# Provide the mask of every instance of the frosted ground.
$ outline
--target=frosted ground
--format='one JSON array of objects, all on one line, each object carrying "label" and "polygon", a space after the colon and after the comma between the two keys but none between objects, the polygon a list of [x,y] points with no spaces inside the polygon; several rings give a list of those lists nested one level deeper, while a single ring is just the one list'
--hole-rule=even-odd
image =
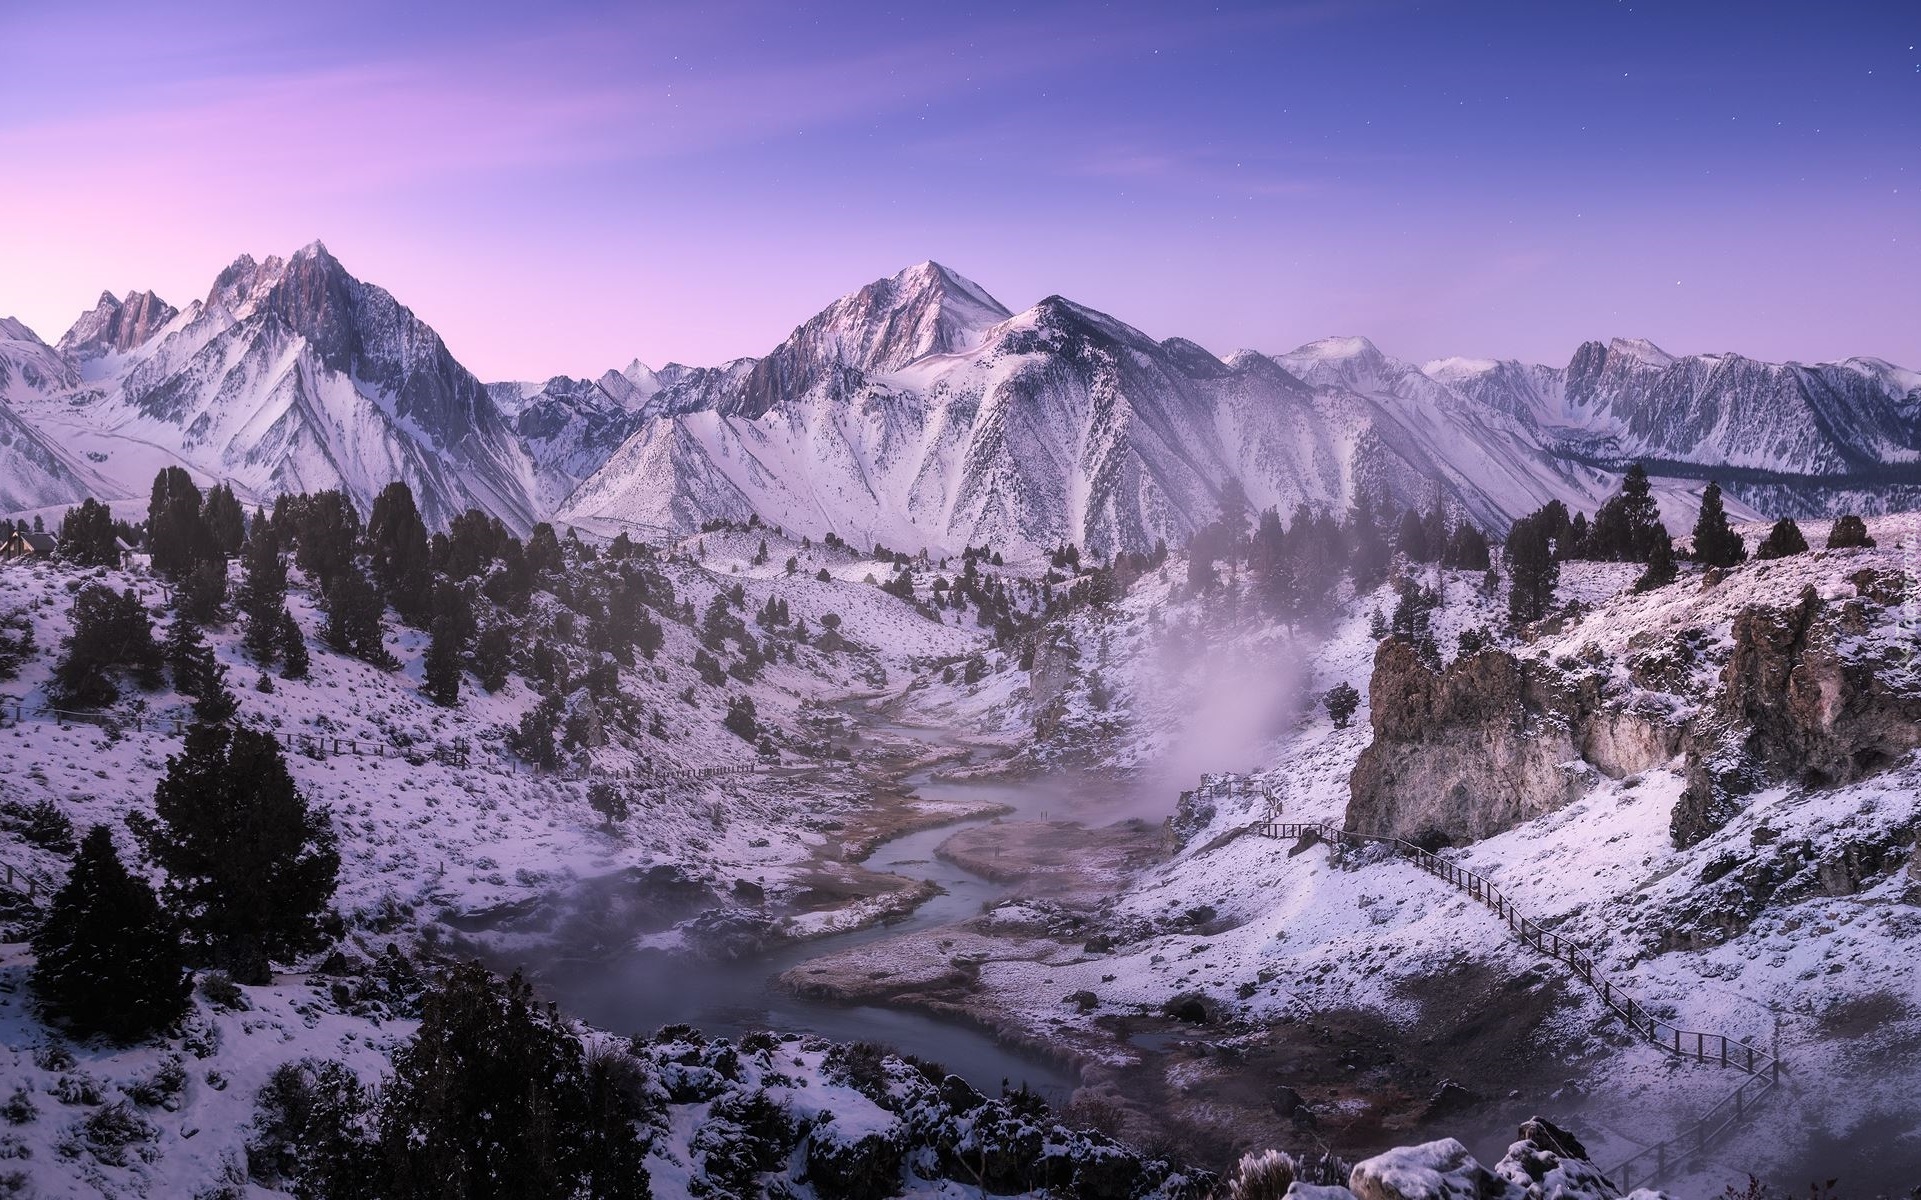
[{"label": "frosted ground", "polygon": [[[1859,1134],[1911,1154],[1921,1006],[1914,882],[1897,872],[1855,895],[1774,905],[1741,934],[1710,950],[1658,952],[1655,935],[1720,854],[1749,844],[1762,822],[1778,837],[1820,839],[1911,822],[1921,770],[1912,758],[1861,783],[1826,791],[1772,788],[1701,846],[1672,849],[1667,818],[1682,781],[1670,767],[1598,784],[1576,804],[1455,854],[1561,933],[1587,943],[1610,972],[1664,1017],[1769,1043],[1778,1033],[1790,1080],[1762,1119],[1681,1189],[1712,1190],[1741,1166],[1802,1170],[1807,1146]],[[1211,650],[1202,645],[1219,616],[1184,598],[1180,560],[1145,578],[1114,613],[1072,618],[1082,657],[1069,675],[1059,737],[1033,744],[1030,680],[991,651],[973,623],[934,623],[864,581],[887,566],[757,532],[689,538],[670,576],[696,607],[738,581],[752,607],[776,592],[813,627],[830,610],[862,652],[771,665],[753,691],[763,720],[792,728],[807,708],[852,695],[894,696],[896,720],[949,726],[1042,767],[1091,739],[1105,764],[1130,769],[1166,809],[1204,771],[1253,769],[1283,790],[1291,820],[1342,819],[1350,770],[1368,738],[1366,706],[1343,731],[1295,701],[1344,680],[1364,688],[1374,649],[1368,614],[1393,605],[1386,591],[1352,605],[1325,637],[1251,621]],[[381,742],[412,757],[290,756],[294,778],[340,829],[349,950],[370,958],[391,942],[433,941],[444,916],[524,902],[596,875],[668,862],[715,886],[753,879],[775,899],[867,797],[843,768],[723,780],[648,796],[619,835],[606,832],[579,784],[517,772],[494,748],[533,696],[519,681],[491,697],[469,683],[454,711],[421,702],[419,634],[389,636],[401,670],[385,673],[314,646],[312,679],[257,693],[231,630],[211,637],[247,716],[281,730]],[[1097,1062],[1129,1055],[1097,1022],[1199,987],[1256,1023],[1347,1004],[1408,1016],[1421,980],[1459,970],[1496,971],[1549,986],[1554,969],[1512,940],[1491,914],[1402,863],[1336,869],[1327,852],[1230,833],[1259,815],[1259,801],[1224,796],[1176,854],[1116,893],[1113,914],[1149,928],[1205,903],[1230,927],[1212,935],[1158,932],[1094,959],[1072,946],[981,967],[981,987],[1012,1024]],[[233,1171],[257,1088],[280,1062],[307,1055],[336,1056],[373,1079],[409,1022],[346,1013],[304,968],[248,992],[245,1011],[224,1011],[200,996],[185,1040],[124,1052],[79,1048],[68,1065],[29,1012],[24,946],[0,949],[0,1075],[30,1093],[41,1117],[0,1134],[50,1195],[129,1194],[210,1184]],[[30,715],[0,732],[0,791],[60,800],[81,828],[144,806],[176,738],[55,723],[33,714],[78,575],[45,566],[0,571],[0,609],[28,611],[44,653],[4,688]],[[1652,597],[1621,596],[1630,568],[1569,563],[1560,593],[1595,606],[1577,623],[1531,648],[1556,660],[1694,627],[1725,648],[1733,615],[1749,603],[1789,604],[1805,584],[1834,599],[1853,592],[1847,577],[1864,564],[1912,570],[1921,519],[1871,521],[1882,548],[1747,564],[1710,589],[1693,576]],[[1663,1121],[1703,1109],[1733,1084],[1731,1075],[1677,1064],[1625,1038],[1595,999],[1567,986],[1554,1016],[1556,1034],[1581,1051],[1568,1065],[1570,1120],[1606,1163]],[[694,633],[671,622],[657,663],[625,674],[622,685],[670,721],[667,741],[604,751],[601,767],[742,765],[754,752],[719,726],[722,704],[683,705]],[[142,1110],[155,1138],[121,1164],[68,1156],[83,1110],[57,1100],[62,1079],[90,1078],[104,1097],[155,1075],[170,1055],[189,1066],[177,1109]],[[1451,575],[1436,632],[1446,648],[1464,627],[1500,623],[1476,576]],[[691,1125],[657,1148],[657,1181],[685,1177]],[[997,668],[975,685],[943,681],[939,666],[978,652]],[[6,860],[52,874],[58,861],[9,839]],[[109,571],[97,577],[163,602],[151,580]],[[299,586],[289,602],[311,637],[320,618]],[[986,925],[1020,932],[1026,916],[1014,902]],[[817,912],[797,928],[819,933],[855,917]],[[185,703],[165,691],[146,697],[151,713],[173,713]],[[1101,998],[1087,1014],[1060,999],[1083,988]],[[1089,695],[1095,672],[1113,697],[1103,709]],[[1187,1066],[1186,1086],[1205,1092],[1211,1077]],[[763,535],[770,561],[753,564]]]}]

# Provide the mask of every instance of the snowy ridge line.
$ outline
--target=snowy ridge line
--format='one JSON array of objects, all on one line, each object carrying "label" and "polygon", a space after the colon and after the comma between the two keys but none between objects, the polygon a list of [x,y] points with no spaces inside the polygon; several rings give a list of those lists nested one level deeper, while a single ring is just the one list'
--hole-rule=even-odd
[{"label": "snowy ridge line", "polygon": [[1524,944],[1565,964],[1643,1039],[1676,1057],[1733,1068],[1748,1076],[1728,1095],[1675,1135],[1635,1153],[1607,1173],[1624,1189],[1651,1182],[1683,1164],[1740,1124],[1758,1105],[1758,1101],[1778,1085],[1783,1065],[1776,1055],[1718,1033],[1684,1030],[1651,1014],[1622,989],[1596,973],[1593,957],[1574,944],[1526,917],[1487,878],[1463,869],[1406,840],[1353,833],[1324,822],[1254,821],[1248,830],[1274,839],[1314,835],[1333,843],[1359,845],[1382,844],[1495,912]]},{"label": "snowy ridge line", "polygon": [[[628,778],[655,781],[684,781],[767,771],[763,764],[740,764],[712,767],[622,771],[591,768],[544,768],[529,764],[526,773],[576,781],[598,778]],[[415,752],[383,742],[364,742],[351,738],[293,732],[273,734],[284,747],[318,757],[332,756],[411,759]],[[62,723],[74,721],[97,725],[113,733],[130,727],[136,731],[183,735],[191,722],[181,717],[120,716],[104,711],[65,710],[49,706],[41,710]],[[514,775],[522,773],[518,764],[509,759],[505,769],[490,763],[485,766],[495,773]],[[16,703],[12,709],[11,721],[16,725],[25,721],[23,706]],[[7,709],[0,704],[0,726],[5,724]],[[463,758],[459,766],[474,765]]]}]

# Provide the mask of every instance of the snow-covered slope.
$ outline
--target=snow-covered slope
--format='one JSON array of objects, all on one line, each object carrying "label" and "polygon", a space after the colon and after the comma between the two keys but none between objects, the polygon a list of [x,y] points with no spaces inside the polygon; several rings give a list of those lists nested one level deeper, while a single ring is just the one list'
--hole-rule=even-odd
[{"label": "snow-covered slope", "polygon": [[78,376],[71,364],[18,320],[0,317],[0,511],[22,511],[76,503],[101,485],[91,472],[18,412],[13,403],[32,401],[77,385]]}]

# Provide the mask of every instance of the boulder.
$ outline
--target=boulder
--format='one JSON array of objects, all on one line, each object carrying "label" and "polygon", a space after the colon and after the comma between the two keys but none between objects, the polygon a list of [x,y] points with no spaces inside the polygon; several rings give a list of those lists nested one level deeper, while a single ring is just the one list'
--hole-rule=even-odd
[{"label": "boulder", "polygon": [[1357,1200],[1510,1200],[1508,1184],[1474,1159],[1463,1144],[1451,1137],[1435,1141],[1393,1149],[1354,1165],[1347,1186]]},{"label": "boulder", "polygon": [[906,1131],[899,1121],[891,1118],[884,1124],[871,1127],[846,1127],[829,1120],[810,1131],[806,1151],[807,1176],[820,1200],[879,1200],[898,1195],[902,1189],[902,1169],[907,1143]]},{"label": "boulder", "polygon": [[1612,1200],[1621,1194],[1591,1161],[1584,1146],[1569,1132],[1537,1116],[1520,1126],[1520,1140],[1513,1143],[1493,1171],[1527,1200]]}]

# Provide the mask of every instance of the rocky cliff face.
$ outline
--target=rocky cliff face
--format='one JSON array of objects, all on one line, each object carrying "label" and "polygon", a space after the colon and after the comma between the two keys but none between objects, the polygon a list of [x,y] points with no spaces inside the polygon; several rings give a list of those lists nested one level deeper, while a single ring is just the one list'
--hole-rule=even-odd
[{"label": "rocky cliff face", "polygon": [[1599,674],[1570,672],[1544,661],[1493,648],[1460,658],[1439,671],[1428,666],[1405,640],[1389,639],[1378,648],[1370,690],[1370,708],[1374,737],[1351,774],[1346,827],[1361,833],[1402,838],[1432,847],[1488,837],[1579,799],[1599,774],[1620,777],[1665,762],[1681,749],[1682,728],[1604,694]]},{"label": "rocky cliff face", "polygon": [[1907,644],[1889,610],[1903,602],[1909,582],[1894,573],[1865,570],[1854,575],[1855,597],[1826,603],[1809,587],[1795,604],[1786,608],[1751,607],[1733,620],[1733,651],[1722,673],[1723,693],[1692,741],[1688,763],[1688,789],[1677,806],[1670,831],[1677,847],[1693,846],[1726,823],[1748,793],[1771,781],[1790,781],[1814,788],[1850,783],[1889,766],[1921,744],[1921,680],[1916,677],[1913,644]]},{"label": "rocky cliff face", "polygon": [[57,346],[60,352],[81,361],[114,353],[125,353],[145,343],[179,313],[150,291],[130,293],[123,302],[110,292],[103,292],[95,307],[80,318],[61,339]]}]

